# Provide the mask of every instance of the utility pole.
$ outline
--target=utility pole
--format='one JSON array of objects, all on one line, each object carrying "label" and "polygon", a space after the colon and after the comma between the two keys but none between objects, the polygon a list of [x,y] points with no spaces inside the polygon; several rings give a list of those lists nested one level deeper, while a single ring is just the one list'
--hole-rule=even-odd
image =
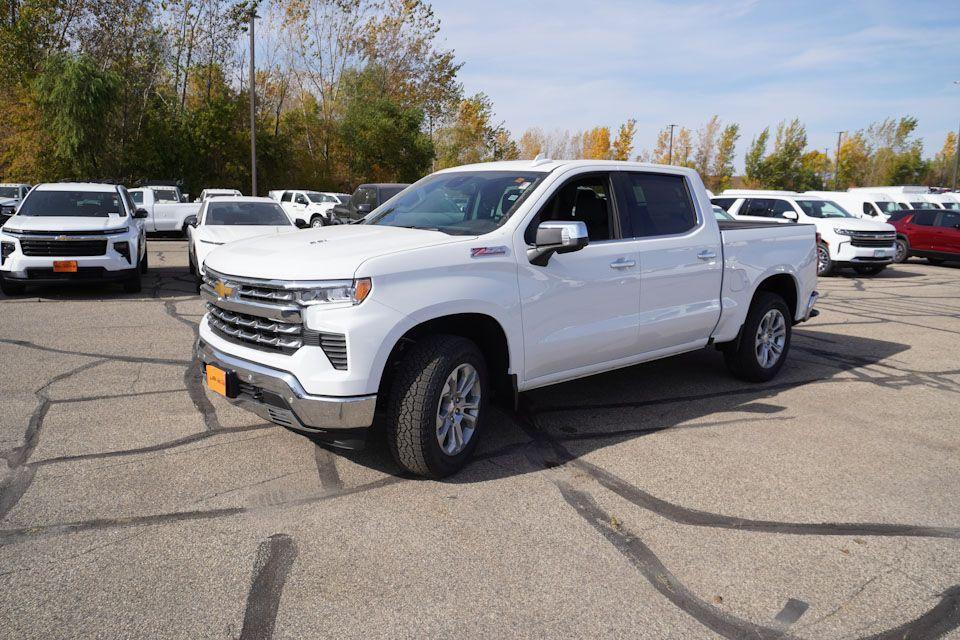
[{"label": "utility pole", "polygon": [[[958,181],[958,171],[960,171],[960,127],[958,127],[957,146],[955,150],[955,154],[952,178],[952,190],[956,192]],[[955,80],[953,85],[960,85],[960,81]]]},{"label": "utility pole", "polygon": [[673,124],[669,124],[670,131],[669,140],[668,165],[672,165],[673,146],[674,128],[679,125]]},{"label": "utility pole", "polygon": [[256,5],[254,2],[251,6],[249,20],[249,33],[250,37],[249,48],[249,91],[250,113],[250,136],[251,158],[251,196],[257,196],[257,165],[256,142],[256,129],[255,116],[256,112],[255,59],[255,31]]},{"label": "utility pole", "polygon": [[838,131],[837,147],[836,151],[835,176],[835,187],[838,191],[840,187],[840,175],[841,143],[842,137],[847,131]]}]

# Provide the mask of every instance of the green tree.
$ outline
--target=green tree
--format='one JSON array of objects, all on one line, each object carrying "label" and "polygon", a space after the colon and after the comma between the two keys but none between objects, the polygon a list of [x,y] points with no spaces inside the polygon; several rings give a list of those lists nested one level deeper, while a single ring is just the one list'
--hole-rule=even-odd
[{"label": "green tree", "polygon": [[519,157],[517,146],[509,138],[509,134],[502,124],[495,124],[492,101],[483,92],[461,100],[457,113],[438,134],[438,145],[437,164],[438,168]]},{"label": "green tree", "polygon": [[767,175],[767,166],[764,161],[766,156],[766,149],[770,133],[769,127],[765,127],[751,142],[745,157],[745,174],[747,186],[754,188],[759,188],[765,184]]},{"label": "green tree", "polygon": [[730,187],[734,171],[734,158],[736,144],[740,136],[738,124],[730,124],[725,127],[721,133],[713,163],[711,174],[710,188],[718,193]]}]

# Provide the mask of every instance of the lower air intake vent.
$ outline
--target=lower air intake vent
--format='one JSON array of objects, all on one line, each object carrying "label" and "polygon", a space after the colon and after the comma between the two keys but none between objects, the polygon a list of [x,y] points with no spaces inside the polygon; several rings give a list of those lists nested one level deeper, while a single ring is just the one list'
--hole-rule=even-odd
[{"label": "lower air intake vent", "polygon": [[305,330],[303,337],[304,344],[307,344],[321,347],[333,367],[338,370],[347,370],[348,366],[348,361],[346,339],[344,334],[329,333],[310,330]]}]

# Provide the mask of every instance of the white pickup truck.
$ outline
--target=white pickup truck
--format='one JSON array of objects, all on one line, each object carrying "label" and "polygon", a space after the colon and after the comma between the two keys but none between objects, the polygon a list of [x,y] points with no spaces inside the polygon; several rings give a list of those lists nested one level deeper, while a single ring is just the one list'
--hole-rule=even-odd
[{"label": "white pickup truck", "polygon": [[487,404],[494,394],[511,403],[520,392],[713,345],[721,350],[733,373],[749,381],[767,381],[776,375],[787,357],[793,325],[811,317],[817,296],[814,226],[716,220],[701,178],[690,169],[624,162],[539,160],[488,163],[443,170],[424,178],[372,212],[363,224],[337,226],[241,241],[213,250],[206,259],[202,294],[207,307],[195,349],[209,388],[271,421],[345,447],[358,446],[377,412],[384,417],[391,449],[400,466],[416,474],[437,478],[456,471],[469,459],[483,430]]},{"label": "white pickup truck", "polygon": [[0,183],[0,225],[3,225],[15,212],[20,203],[24,199],[31,189],[31,185],[23,183]]},{"label": "white pickup truck", "polygon": [[178,233],[187,234],[187,229],[195,219],[200,209],[200,203],[184,202],[185,198],[176,187],[159,186],[130,189],[129,191],[137,207],[145,210],[147,214],[145,227],[148,233]]}]

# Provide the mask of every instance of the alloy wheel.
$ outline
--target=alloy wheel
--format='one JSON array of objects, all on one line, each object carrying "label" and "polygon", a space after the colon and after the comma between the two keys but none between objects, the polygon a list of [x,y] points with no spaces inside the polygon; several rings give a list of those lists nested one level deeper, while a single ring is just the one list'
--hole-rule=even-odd
[{"label": "alloy wheel", "polygon": [[463,450],[474,435],[480,410],[481,395],[480,376],[473,366],[465,363],[458,366],[450,374],[444,384],[441,396],[438,404],[436,437],[442,451],[449,456],[455,456]]},{"label": "alloy wheel", "polygon": [[764,315],[759,324],[755,339],[755,351],[758,363],[764,368],[769,368],[775,365],[782,355],[786,340],[786,320],[779,309],[772,309]]}]

